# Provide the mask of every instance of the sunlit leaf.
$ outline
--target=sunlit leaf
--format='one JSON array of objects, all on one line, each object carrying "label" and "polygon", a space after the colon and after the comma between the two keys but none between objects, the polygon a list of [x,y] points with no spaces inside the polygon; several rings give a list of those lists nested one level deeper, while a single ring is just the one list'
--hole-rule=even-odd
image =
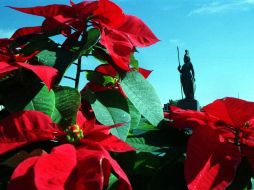
[{"label": "sunlit leaf", "polygon": [[159,98],[151,84],[146,80],[144,78],[142,75],[135,71],[131,72],[128,72],[125,77],[124,77],[120,83],[121,86],[124,92],[127,96],[129,99],[142,115],[152,124],[156,126],[157,126],[159,122],[163,119],[163,113],[161,103]]}]

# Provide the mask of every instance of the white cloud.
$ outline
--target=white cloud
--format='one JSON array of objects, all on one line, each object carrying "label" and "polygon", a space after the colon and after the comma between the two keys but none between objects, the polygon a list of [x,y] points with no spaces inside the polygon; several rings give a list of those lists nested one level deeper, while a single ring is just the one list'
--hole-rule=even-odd
[{"label": "white cloud", "polygon": [[12,35],[14,31],[15,30],[7,29],[0,29],[0,38],[10,38]]},{"label": "white cloud", "polygon": [[217,1],[213,1],[213,2],[200,5],[197,9],[192,10],[189,14],[189,16],[195,14],[211,14],[224,12],[241,11],[246,11],[254,7],[254,0],[233,0],[235,1],[230,0],[232,1],[221,2]]}]

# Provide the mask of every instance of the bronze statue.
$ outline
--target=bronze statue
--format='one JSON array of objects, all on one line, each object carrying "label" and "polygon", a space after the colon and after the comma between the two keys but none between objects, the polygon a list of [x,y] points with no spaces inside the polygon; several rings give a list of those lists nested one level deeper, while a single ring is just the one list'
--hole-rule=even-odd
[{"label": "bronze statue", "polygon": [[180,72],[181,76],[181,82],[182,86],[185,96],[186,99],[194,99],[195,86],[194,81],[195,83],[195,73],[193,67],[193,66],[190,59],[189,52],[188,50],[185,50],[184,60],[184,64],[181,66],[180,64],[178,67],[178,71]]}]

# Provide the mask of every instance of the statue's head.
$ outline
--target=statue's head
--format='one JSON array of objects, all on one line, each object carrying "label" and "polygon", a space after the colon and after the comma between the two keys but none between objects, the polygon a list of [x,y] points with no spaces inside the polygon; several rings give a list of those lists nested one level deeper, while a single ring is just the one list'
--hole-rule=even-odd
[{"label": "statue's head", "polygon": [[190,62],[189,50],[188,52],[187,48],[185,51],[184,60],[185,63]]},{"label": "statue's head", "polygon": [[190,58],[187,54],[187,56],[184,56],[184,62],[186,63],[190,62]]}]

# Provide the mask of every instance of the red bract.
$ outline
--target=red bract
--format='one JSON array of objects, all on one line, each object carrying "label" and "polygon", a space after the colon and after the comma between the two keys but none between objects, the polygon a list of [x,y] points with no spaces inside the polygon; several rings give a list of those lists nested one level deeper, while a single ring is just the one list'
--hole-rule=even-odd
[{"label": "red bract", "polygon": [[93,13],[93,17],[94,15],[95,19],[99,18],[99,20],[98,21],[107,26],[112,27],[116,27],[120,25],[124,22],[125,16],[121,8],[112,2],[108,0],[100,0],[98,3],[98,9],[96,9]]},{"label": "red bract", "polygon": [[114,61],[117,66],[124,70],[130,70],[129,66],[130,60],[130,54],[134,52],[135,47],[145,47],[153,44],[159,41],[158,39],[152,32],[145,23],[138,18],[130,15],[126,15],[124,23],[119,27],[111,28],[103,27],[102,30],[101,42],[107,49]]},{"label": "red bract", "polygon": [[108,0],[100,0],[98,1],[86,1],[76,4],[72,4],[72,6],[80,19],[85,19],[90,16],[92,16],[91,18],[94,22],[98,22],[101,25],[112,27],[116,27],[120,25],[124,22],[125,16],[121,8],[112,2]]},{"label": "red bract", "polygon": [[142,20],[135,16],[130,15],[126,15],[125,22],[119,27],[116,29],[127,35],[129,39],[134,46],[140,47],[144,47],[149,46],[159,41],[159,40],[149,28]]},{"label": "red bract", "polygon": [[240,99],[232,98],[223,98],[225,99],[220,99],[213,102],[213,103],[206,106],[203,109],[205,112],[218,118],[219,119],[224,121],[235,128],[240,128],[244,127],[244,124],[250,120],[254,118],[254,103],[252,102],[245,101]]},{"label": "red bract", "polygon": [[[217,125],[217,129],[219,127],[223,129],[223,135],[226,141],[232,142],[240,146],[242,155],[247,157],[253,167],[254,165],[253,155],[252,151],[254,151],[254,103],[239,99],[233,98],[226,98],[217,100],[203,108],[205,112],[218,118],[220,120],[225,122],[223,123],[219,122]],[[225,132],[226,129],[231,129],[231,135],[229,131]],[[233,131],[233,136],[232,134]]]},{"label": "red bract", "polygon": [[128,39],[127,36],[124,35],[120,32],[116,30],[110,29],[105,29],[102,31],[101,38],[101,42],[106,48],[114,61],[115,64],[122,69],[127,71],[131,69],[129,67],[130,59],[130,54],[133,53],[134,49],[134,47]]},{"label": "red bract", "polygon": [[0,78],[2,78],[6,76],[12,72],[12,71],[17,69],[20,67],[13,65],[11,65],[5,62],[0,61]]},{"label": "red bract", "polygon": [[[12,40],[8,39],[0,39],[0,76],[1,78],[6,76],[11,73],[11,72],[20,68],[21,67],[30,70],[41,79],[49,89],[51,89],[58,75],[58,71],[54,68],[49,66],[37,65],[33,65],[26,63],[39,52],[37,51],[33,52],[30,56],[25,56],[21,54],[15,54],[11,52],[10,51],[10,46],[12,42]],[[30,34],[33,32],[38,30],[37,26],[34,28],[24,28],[16,31],[14,35],[13,34],[13,38],[20,37],[24,35]]]},{"label": "red bract", "polygon": [[24,111],[15,113],[5,118],[0,121],[0,155],[18,147],[29,144],[35,142],[46,140],[52,140],[56,139],[55,135],[61,133],[60,129],[57,125],[53,123],[49,116],[37,111]]},{"label": "red bract", "polygon": [[110,128],[118,127],[122,126],[119,124],[115,126],[111,126],[109,127],[101,125],[96,124],[96,122],[95,118],[91,119],[92,120],[87,120],[81,112],[79,110],[77,117],[77,123],[83,131],[85,136],[85,138],[80,140],[82,141],[80,142],[94,142],[98,143],[108,151],[119,152],[133,151],[134,149],[126,143],[115,136],[109,133]]},{"label": "red bract", "polygon": [[[99,72],[104,75],[108,75],[114,77],[116,77],[118,73],[114,67],[112,65],[108,64],[102,64],[95,68],[95,71]],[[138,68],[138,70],[137,68],[138,72],[142,74],[144,78],[149,78],[147,77],[151,74],[152,70],[148,70],[143,68]],[[135,70],[134,68],[131,70]]]},{"label": "red bract", "polygon": [[41,30],[41,26],[36,26],[34,27],[27,27],[21,28],[16,31],[15,32],[12,36],[11,39],[16,39],[20,37],[27,36],[27,35],[40,33],[42,32]]},{"label": "red bract", "polygon": [[85,143],[75,147],[69,144],[65,144],[54,148],[50,154],[44,154],[39,157],[33,157],[26,160],[19,164],[12,175],[9,187],[10,190],[22,189],[26,189],[29,184],[30,189],[45,190],[50,190],[54,189],[58,190],[62,189],[69,190],[85,190],[90,189],[97,190],[101,190],[108,185],[109,176],[112,168],[119,177],[118,188],[120,190],[131,190],[131,185],[126,175],[117,163],[103,147],[96,143],[90,144]]},{"label": "red bract", "polygon": [[30,143],[47,140],[62,140],[64,136],[71,135],[75,139],[71,142],[80,142],[75,146],[68,144],[54,148],[51,154],[44,154],[39,157],[33,157],[24,161],[15,169],[10,182],[9,189],[25,189],[28,185],[33,189],[71,189],[83,190],[90,189],[101,190],[108,185],[109,175],[112,167],[119,178],[119,190],[125,189],[130,190],[131,186],[127,177],[115,160],[111,157],[108,151],[123,152],[135,150],[131,146],[109,133],[109,129],[116,126],[107,127],[95,124],[95,119],[87,120],[79,111],[77,118],[77,125],[70,126],[65,132],[53,122],[49,117],[42,113],[37,111],[25,111],[11,115],[0,122],[0,155],[16,148]]},{"label": "red bract", "polygon": [[49,89],[50,89],[55,85],[55,81],[58,75],[58,73],[57,69],[54,68],[49,66],[39,65],[32,65],[24,63],[16,62],[16,64],[22,67],[32,71],[34,73],[43,81],[48,88]]},{"label": "red bract", "polygon": [[253,127],[254,111],[254,103],[234,98],[225,98],[216,101],[208,105],[203,108],[204,112],[200,112],[188,110],[183,110],[179,108],[173,107],[172,108],[168,118],[173,119],[173,126],[181,129],[186,128],[190,128],[194,131],[189,140],[187,150],[187,158],[185,164],[185,176],[189,189],[193,190],[206,189],[225,189],[232,181],[234,177],[236,169],[242,158],[245,155],[253,166],[253,159],[252,159],[254,147],[254,132]]},{"label": "red bract", "polygon": [[39,6],[28,8],[20,8],[9,6],[11,8],[20,11],[24,13],[31,14],[39,16],[41,16],[49,18],[59,15],[63,15],[70,14],[71,16],[72,11],[71,7],[67,5],[55,4],[51,5],[43,6]]},{"label": "red bract", "polygon": [[118,27],[112,28],[106,27],[102,28],[101,42],[107,49],[112,58],[117,66],[124,70],[128,71],[130,70],[129,66],[130,60],[130,54],[134,52],[135,47],[145,47],[153,44],[159,41],[158,39],[144,22],[138,18],[134,16],[129,15],[125,15],[125,19],[123,23]]},{"label": "red bract", "polygon": [[149,76],[152,72],[152,70],[148,70],[143,68],[138,68],[138,72],[142,74],[144,78],[148,78]]},{"label": "red bract", "polygon": [[66,144],[67,145],[58,146],[52,150],[51,154],[44,154],[41,156],[32,157],[20,163],[12,175],[10,183],[8,188],[11,190],[22,189],[26,189],[29,185],[29,189],[33,190],[37,189],[38,190],[48,190],[52,189],[59,190],[65,189],[65,183],[76,165],[77,162],[76,157],[76,153],[75,149],[72,145]]},{"label": "red bract", "polygon": [[123,23],[125,16],[123,13],[121,8],[112,2],[108,0],[102,0],[98,1],[85,1],[77,4],[71,3],[72,6],[57,4],[45,6],[39,6],[28,8],[21,8],[9,7],[16,10],[26,13],[44,17],[47,19],[54,19],[60,23],[64,24],[69,25],[77,29],[83,29],[84,21],[89,17],[94,22],[103,25],[111,27],[115,27],[120,25]]},{"label": "red bract", "polygon": [[68,37],[66,41],[65,46],[70,40],[69,38],[73,38],[73,36],[67,28],[71,28],[76,30],[75,36],[76,40],[80,36],[89,20],[95,27],[100,29],[101,33],[101,43],[105,46],[113,60],[115,65],[126,71],[129,71],[130,55],[134,51],[135,47],[145,47],[153,44],[159,41],[158,39],[144,22],[135,16],[125,15],[120,7],[108,0],[101,0],[97,1],[84,1],[75,5],[72,1],[71,6],[63,5],[55,5],[43,6],[28,8],[12,8],[20,11],[26,13],[42,16],[46,18],[41,29],[45,31],[55,30],[57,28],[61,28],[63,33],[67,35]]},{"label": "red bract", "polygon": [[118,73],[112,65],[108,64],[102,64],[95,68],[95,71],[102,73],[104,75],[108,75],[114,77],[118,74]]},{"label": "red bract", "polygon": [[236,145],[229,143],[224,143],[220,142],[219,135],[208,125],[200,125],[193,129],[193,133],[188,142],[187,153],[187,159],[186,159],[184,172],[187,183],[190,190],[197,190],[224,189],[231,183],[234,178],[237,167],[241,160],[241,154],[238,147]]}]

